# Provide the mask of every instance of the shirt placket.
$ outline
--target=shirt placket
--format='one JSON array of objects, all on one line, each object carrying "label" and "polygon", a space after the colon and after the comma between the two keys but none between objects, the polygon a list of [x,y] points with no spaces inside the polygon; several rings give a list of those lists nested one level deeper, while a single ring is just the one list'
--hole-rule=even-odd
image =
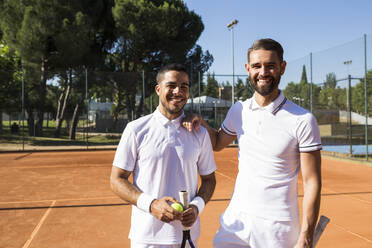
[{"label": "shirt placket", "polygon": [[265,111],[263,108],[260,108],[258,113],[257,124],[256,132],[257,136],[261,137],[263,132],[263,122]]},{"label": "shirt placket", "polygon": [[169,122],[167,126],[167,130],[168,136],[167,138],[168,144],[172,144],[171,145],[175,143],[175,138],[176,128],[173,123]]}]

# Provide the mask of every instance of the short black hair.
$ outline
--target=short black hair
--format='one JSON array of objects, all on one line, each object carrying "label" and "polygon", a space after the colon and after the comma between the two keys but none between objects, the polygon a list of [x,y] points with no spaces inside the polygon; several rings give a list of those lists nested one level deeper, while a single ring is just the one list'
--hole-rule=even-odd
[{"label": "short black hair", "polygon": [[248,61],[249,63],[249,57],[251,52],[255,50],[265,50],[272,51],[276,52],[281,63],[283,60],[283,55],[284,51],[283,48],[280,43],[272,39],[268,38],[263,38],[265,39],[260,39],[254,42],[252,46],[248,49],[248,55],[247,53]]},{"label": "short black hair", "polygon": [[157,74],[156,79],[157,83],[159,84],[160,80],[161,81],[164,74],[169,71],[174,71],[183,72],[187,74],[188,76],[187,70],[186,72],[186,68],[183,64],[177,63],[171,63],[166,65],[161,68],[160,69]]}]

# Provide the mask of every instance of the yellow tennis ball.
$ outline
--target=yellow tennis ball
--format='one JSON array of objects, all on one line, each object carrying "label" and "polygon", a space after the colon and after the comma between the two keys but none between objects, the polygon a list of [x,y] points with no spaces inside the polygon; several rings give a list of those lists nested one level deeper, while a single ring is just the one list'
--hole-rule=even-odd
[{"label": "yellow tennis ball", "polygon": [[183,212],[183,207],[180,203],[174,202],[176,203],[172,203],[171,206],[172,208],[179,212]]}]

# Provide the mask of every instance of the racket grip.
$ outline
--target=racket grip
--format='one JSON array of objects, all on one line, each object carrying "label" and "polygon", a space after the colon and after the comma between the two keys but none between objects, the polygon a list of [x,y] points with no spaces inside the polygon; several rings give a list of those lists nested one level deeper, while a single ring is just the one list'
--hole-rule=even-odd
[{"label": "racket grip", "polygon": [[179,195],[180,201],[182,204],[185,210],[186,209],[187,209],[189,205],[188,200],[188,192],[186,191],[179,191]]},{"label": "racket grip", "polygon": [[[189,206],[188,197],[188,192],[186,191],[179,191],[179,195],[180,201],[184,208],[185,211]],[[184,227],[184,230],[188,230],[191,228],[189,227]]]}]

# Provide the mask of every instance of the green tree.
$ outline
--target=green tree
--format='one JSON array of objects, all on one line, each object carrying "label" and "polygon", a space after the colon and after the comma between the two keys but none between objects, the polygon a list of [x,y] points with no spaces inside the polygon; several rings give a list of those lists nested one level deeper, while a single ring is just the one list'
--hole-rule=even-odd
[{"label": "green tree", "polygon": [[0,133],[2,133],[2,113],[5,112],[9,114],[13,112],[21,112],[21,89],[22,71],[19,64],[19,58],[13,50],[12,52],[6,44],[2,41],[0,41],[0,100]]},{"label": "green tree", "polygon": [[213,72],[212,76],[210,73],[207,73],[206,85],[204,88],[202,95],[208,96],[216,98],[218,98],[218,88],[219,88],[217,80],[215,79],[215,75]]},{"label": "green tree", "polygon": [[[111,21],[106,16],[111,13],[110,0],[104,0],[91,2],[87,0],[81,1],[34,0],[26,1],[18,1],[4,0],[0,20],[5,39],[11,48],[18,51],[22,60],[22,65],[26,72],[26,80],[29,88],[25,97],[27,104],[29,130],[33,130],[33,123],[32,114],[36,108],[37,116],[36,135],[42,135],[42,127],[45,109],[47,88],[46,81],[57,75],[51,71],[67,71],[70,76],[72,71],[82,71],[82,67],[94,67],[103,61],[102,53],[107,45],[105,37],[110,30],[104,27]],[[71,85],[68,75],[63,82]],[[68,100],[69,90],[67,96],[61,98]],[[66,84],[61,87],[67,88]]]},{"label": "green tree", "polygon": [[308,82],[307,78],[306,69],[305,65],[303,65],[301,79],[300,83],[304,83],[307,84]]},{"label": "green tree", "polygon": [[[114,55],[112,59],[115,63],[115,68],[123,72],[140,72],[145,69],[150,71],[159,69],[163,65],[172,62],[186,62],[187,55],[194,46],[204,28],[200,17],[192,11],[188,10],[184,2],[180,0],[119,0],[115,0],[115,5],[113,9],[113,15],[117,29],[118,39],[113,51]],[[125,105],[128,113],[135,109],[135,98],[137,90],[139,90],[141,78],[136,77],[133,81],[123,84],[119,84],[116,88],[116,104],[123,105],[116,108],[121,111]],[[137,113],[140,114],[141,107]]]},{"label": "green tree", "polygon": [[254,92],[254,90],[251,85],[249,81],[249,79],[247,76],[245,83],[239,78],[238,78],[236,86],[235,94],[235,98],[238,100],[245,100],[253,96]]},{"label": "green tree", "polygon": [[[361,79],[361,81],[351,88],[351,101],[352,111],[354,111],[360,114],[364,115],[365,113],[365,109],[364,104],[365,106],[364,91],[364,79]],[[372,96],[372,85],[371,87],[372,81],[372,70],[367,71],[367,102],[371,102]],[[368,109],[368,113],[370,114],[372,113],[372,109],[370,106]]]},{"label": "green tree", "polygon": [[204,73],[208,71],[209,68],[213,62],[213,56],[208,52],[210,51],[203,52],[203,51],[200,45],[195,45],[189,52],[187,55],[186,60],[184,63],[187,68],[189,71],[190,78],[191,84],[191,88],[190,97],[193,97],[198,96],[199,92],[199,88],[198,84],[200,79],[200,92],[203,92],[203,88],[202,79]]},{"label": "green tree", "polygon": [[336,88],[337,82],[336,78],[336,74],[332,72],[333,73],[328,73],[326,76],[326,80],[324,84],[324,87],[327,88]]}]

